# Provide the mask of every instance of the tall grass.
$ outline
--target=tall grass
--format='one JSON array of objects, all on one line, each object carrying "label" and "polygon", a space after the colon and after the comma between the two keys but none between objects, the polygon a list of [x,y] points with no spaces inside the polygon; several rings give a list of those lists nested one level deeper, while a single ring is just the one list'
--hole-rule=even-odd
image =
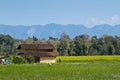
[{"label": "tall grass", "polygon": [[118,61],[99,61],[95,62],[92,62],[94,63],[88,62],[85,64],[75,64],[59,63],[53,64],[50,66],[47,64],[21,64],[17,65],[17,64],[4,65],[0,65],[0,80],[120,80],[120,71],[119,66],[120,68],[120,62]]},{"label": "tall grass", "polygon": [[[4,65],[0,65],[0,80],[120,80],[120,56],[59,56],[55,59],[59,60],[60,59],[63,61],[60,63],[56,63],[51,65],[45,64],[14,64]],[[72,63],[69,61],[79,61],[76,63]],[[66,61],[68,61],[71,63],[66,63]]]}]

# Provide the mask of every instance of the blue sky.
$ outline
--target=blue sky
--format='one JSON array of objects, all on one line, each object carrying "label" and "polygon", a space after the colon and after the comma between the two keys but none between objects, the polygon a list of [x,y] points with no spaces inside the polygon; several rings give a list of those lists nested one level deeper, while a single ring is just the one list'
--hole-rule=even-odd
[{"label": "blue sky", "polygon": [[95,25],[102,24],[108,24],[115,25],[120,23],[120,0],[0,0],[0,24],[17,25],[36,25],[40,24],[42,25],[51,23],[64,24],[62,25],[71,24],[82,24],[88,26],[86,27],[91,27]]}]

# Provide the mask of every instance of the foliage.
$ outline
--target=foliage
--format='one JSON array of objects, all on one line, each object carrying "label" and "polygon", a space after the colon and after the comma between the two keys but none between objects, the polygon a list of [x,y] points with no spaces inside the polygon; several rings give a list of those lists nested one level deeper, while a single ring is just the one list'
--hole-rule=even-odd
[{"label": "foliage", "polygon": [[25,61],[23,57],[19,56],[13,56],[12,61],[13,63],[18,64],[25,63]]},{"label": "foliage", "polygon": [[39,39],[34,36],[32,37],[30,37],[24,40],[16,39],[12,38],[10,35],[6,35],[0,34],[0,55],[10,55],[18,53],[18,50],[17,52],[16,47],[20,44],[24,43],[25,44],[51,44],[55,47],[55,51],[58,55],[65,56],[71,56],[75,55],[73,56],[88,55],[120,55],[120,38],[119,36],[115,36],[103,35],[102,37],[98,38],[96,37],[98,36],[94,36],[90,38],[89,39],[89,35],[85,34],[76,36],[73,38],[72,39],[64,32],[59,39],[53,37],[49,37],[49,39],[47,40],[43,39]]},{"label": "foliage", "polygon": [[4,35],[0,34],[0,54],[3,55],[3,54],[6,55],[10,54],[14,52],[12,48],[13,48],[14,39],[9,35]]},{"label": "foliage", "polygon": [[58,49],[57,49],[59,53],[59,55],[68,55],[69,45],[70,40],[69,36],[65,33],[64,32],[61,36],[60,41],[58,45]]},{"label": "foliage", "polygon": [[34,57],[30,55],[26,58],[27,63],[34,63],[35,61]]}]

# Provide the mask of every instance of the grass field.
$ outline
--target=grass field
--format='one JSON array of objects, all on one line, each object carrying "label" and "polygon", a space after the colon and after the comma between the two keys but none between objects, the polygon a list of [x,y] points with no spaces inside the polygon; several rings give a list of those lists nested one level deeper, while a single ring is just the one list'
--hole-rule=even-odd
[{"label": "grass field", "polygon": [[91,61],[79,62],[75,63],[71,62],[64,63],[66,62],[57,63],[53,64],[50,66],[47,64],[16,64],[4,65],[0,65],[0,80],[120,80],[120,61],[118,60],[100,60],[102,61],[99,60],[92,62]]}]

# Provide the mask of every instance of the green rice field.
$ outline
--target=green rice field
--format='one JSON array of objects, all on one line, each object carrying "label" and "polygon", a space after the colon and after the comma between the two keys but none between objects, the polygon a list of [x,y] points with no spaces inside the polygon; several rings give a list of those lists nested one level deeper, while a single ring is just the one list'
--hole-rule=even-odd
[{"label": "green rice field", "polygon": [[[60,63],[56,63],[51,65],[45,64],[36,63],[32,64],[18,64],[0,65],[0,80],[120,80],[120,60],[119,60],[120,57],[115,56],[114,56],[110,58],[106,56],[106,61],[104,56],[103,56],[104,58],[98,60],[98,56],[91,56],[92,58],[91,58],[87,56],[81,56],[79,57],[75,56],[67,57],[69,56],[62,57],[64,56],[59,56],[55,59],[61,59],[61,62]],[[77,59],[78,60],[84,59],[85,61],[81,60],[83,61],[80,62],[73,62],[74,59],[73,58]],[[72,60],[72,62],[62,62],[62,60],[66,60],[64,59],[68,60]],[[94,57],[94,61],[90,61],[88,61],[92,59],[93,60]],[[119,58],[118,59],[114,59],[115,57]],[[99,57],[100,59],[100,56]],[[78,57],[76,58],[75,57]]]}]

